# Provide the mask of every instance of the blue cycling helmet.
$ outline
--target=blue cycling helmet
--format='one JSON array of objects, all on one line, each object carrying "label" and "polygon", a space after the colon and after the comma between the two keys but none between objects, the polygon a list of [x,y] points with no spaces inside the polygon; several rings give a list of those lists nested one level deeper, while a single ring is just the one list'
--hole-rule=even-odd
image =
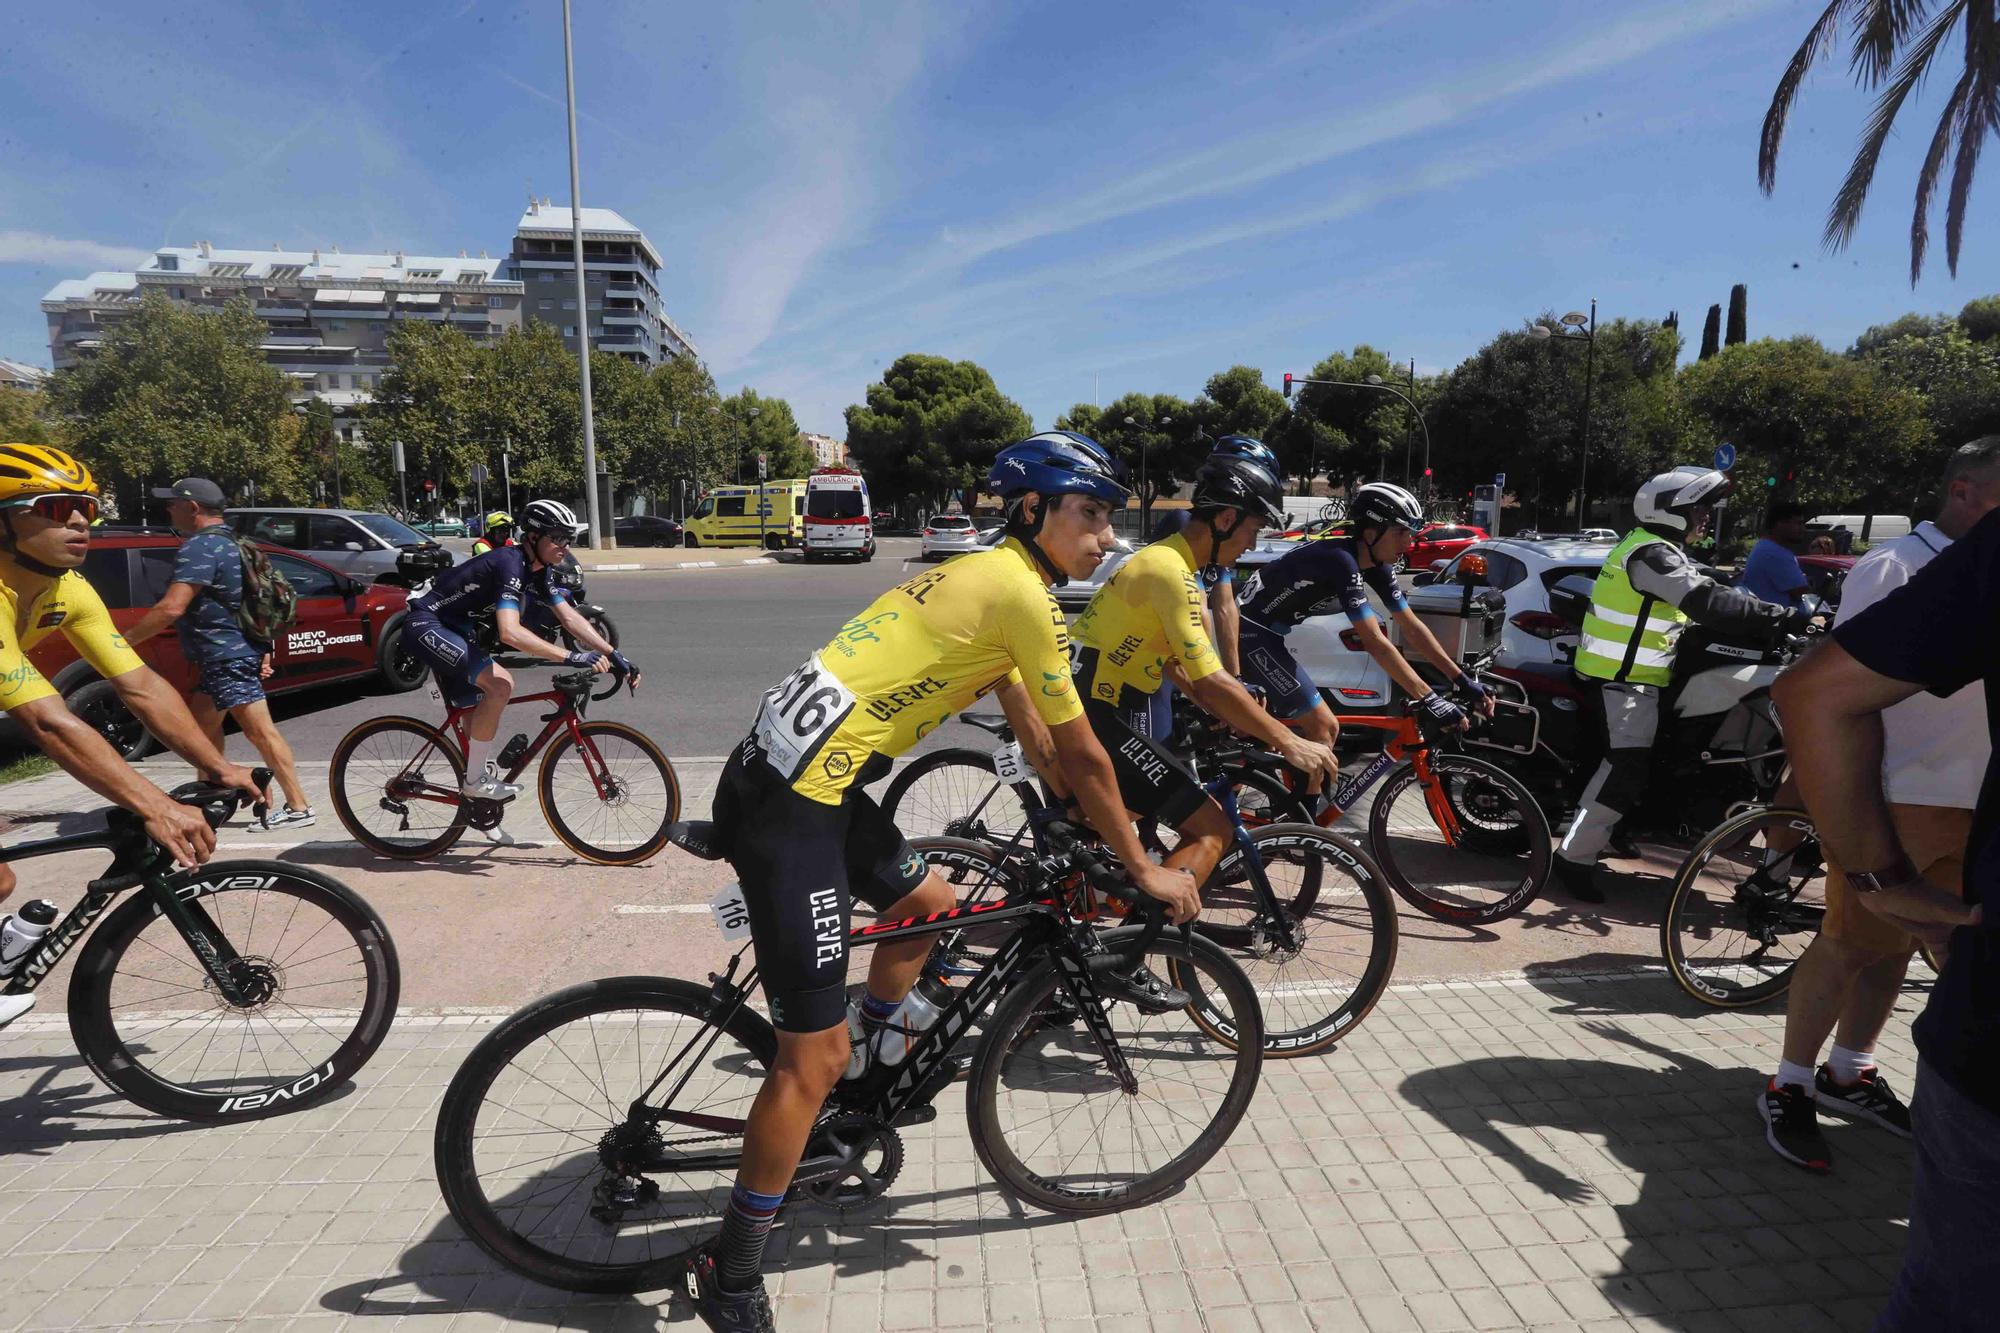
[{"label": "blue cycling helmet", "polygon": [[1218,455],[1247,458],[1263,466],[1274,475],[1282,475],[1274,451],[1261,441],[1246,435],[1232,434],[1216,439],[1210,454],[1211,459]]},{"label": "blue cycling helmet", "polygon": [[988,490],[1008,500],[1030,491],[1049,497],[1078,492],[1122,507],[1131,495],[1119,476],[1119,468],[1102,447],[1087,437],[1071,431],[1048,431],[1015,443],[997,454],[988,476]]}]

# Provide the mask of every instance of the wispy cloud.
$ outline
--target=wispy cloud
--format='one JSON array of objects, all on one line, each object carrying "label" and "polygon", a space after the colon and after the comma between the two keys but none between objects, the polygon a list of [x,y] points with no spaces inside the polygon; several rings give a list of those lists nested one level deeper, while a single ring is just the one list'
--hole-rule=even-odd
[{"label": "wispy cloud", "polygon": [[20,264],[108,269],[137,267],[151,260],[150,252],[136,248],[107,244],[85,239],[60,237],[27,230],[0,230],[0,264]]}]

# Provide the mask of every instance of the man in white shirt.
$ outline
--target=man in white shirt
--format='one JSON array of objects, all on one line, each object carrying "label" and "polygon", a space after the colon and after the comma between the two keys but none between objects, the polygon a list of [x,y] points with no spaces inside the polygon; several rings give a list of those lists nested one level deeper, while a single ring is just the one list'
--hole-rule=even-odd
[{"label": "man in white shirt", "polygon": [[[1770,1145],[1783,1158],[1809,1170],[1827,1172],[1832,1161],[1816,1118],[1818,1109],[1880,1125],[1905,1138],[1910,1137],[1910,1111],[1879,1076],[1872,1054],[1901,986],[1916,940],[1868,907],[1838,866],[1828,864],[1823,929],[1800,957],[1789,992],[1782,1062],[1758,1100]],[[1883,783],[1897,834],[1929,883],[1960,893],[1965,849],[1990,752],[1983,691],[1974,684],[1944,699],[1920,693],[1884,711]],[[1985,436],[1954,451],[1944,473],[1944,495],[1937,518],[1905,536],[1875,546],[1853,566],[1844,583],[1839,620],[1846,622],[1908,583],[1918,570],[2000,504],[2000,436]],[[1826,1064],[1813,1068],[1830,1032],[1835,1039]]]}]

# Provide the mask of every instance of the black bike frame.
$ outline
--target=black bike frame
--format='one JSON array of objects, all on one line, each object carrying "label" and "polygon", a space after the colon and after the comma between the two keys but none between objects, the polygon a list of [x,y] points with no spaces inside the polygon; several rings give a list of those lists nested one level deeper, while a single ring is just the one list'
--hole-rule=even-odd
[{"label": "black bike frame", "polygon": [[105,830],[0,848],[0,864],[77,850],[106,849],[114,852],[113,864],[105,875],[88,883],[83,901],[52,924],[47,933],[5,982],[0,993],[15,994],[34,991],[112,903],[117,894],[132,887],[144,887],[159,912],[173,924],[224,998],[232,1005],[245,1006],[249,1001],[231,973],[240,957],[200,903],[205,883],[172,890],[164,883],[172,863],[148,841],[133,818],[116,811]]}]

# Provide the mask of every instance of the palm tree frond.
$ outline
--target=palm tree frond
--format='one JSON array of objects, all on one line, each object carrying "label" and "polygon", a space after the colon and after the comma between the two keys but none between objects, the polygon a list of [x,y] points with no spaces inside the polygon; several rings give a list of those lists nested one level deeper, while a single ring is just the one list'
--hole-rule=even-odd
[{"label": "palm tree frond", "polygon": [[1969,70],[1959,81],[1941,114],[1920,171],[1911,231],[1911,283],[1913,287],[1918,283],[1928,243],[1928,215],[1934,193],[1961,109],[1969,96],[1974,76]]},{"label": "palm tree frond", "polygon": [[1758,179],[1761,190],[1768,195],[1774,187],[1777,157],[1787,118],[1805,76],[1830,47],[1837,33],[1839,18],[1844,11],[1863,0],[1831,0],[1792,58],[1775,92],[1763,125],[1758,158]]},{"label": "palm tree frond", "polygon": [[1954,28],[1956,4],[1929,24],[1897,68],[1893,80],[1879,99],[1867,123],[1860,148],[1835,199],[1823,233],[1823,244],[1830,252],[1844,247],[1855,232],[1882,148],[1907,97],[1922,82],[1945,36]]},{"label": "palm tree frond", "polygon": [[2000,23],[1996,23],[1994,0],[1973,4],[1959,0],[1965,11],[1965,74],[1961,81],[1968,89],[1958,120],[1958,151],[1947,209],[1947,262],[1949,271],[1955,278],[1965,217],[1974,171],[1987,134],[2000,135]]},{"label": "palm tree frond", "polygon": [[1923,20],[1932,0],[1868,0],[1867,8],[1856,16],[1850,69],[1863,87],[1874,87],[1888,76],[1895,60],[1895,54],[1909,34]]}]

